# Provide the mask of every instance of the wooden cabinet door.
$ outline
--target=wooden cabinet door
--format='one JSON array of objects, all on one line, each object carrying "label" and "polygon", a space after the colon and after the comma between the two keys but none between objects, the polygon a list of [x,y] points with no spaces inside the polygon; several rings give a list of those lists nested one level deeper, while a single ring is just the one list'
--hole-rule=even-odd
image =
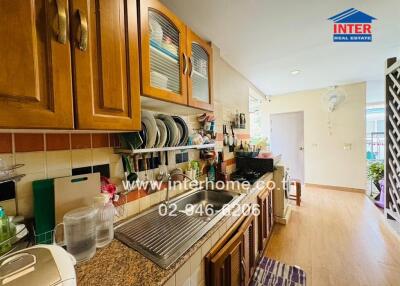
[{"label": "wooden cabinet door", "polygon": [[69,129],[73,128],[72,80],[70,50],[68,35],[68,0],[2,0],[0,4],[0,103],[1,107],[0,116],[0,128],[56,128]]},{"label": "wooden cabinet door", "polygon": [[260,213],[258,221],[258,245],[259,251],[263,251],[265,248],[269,238],[272,233],[272,228],[274,223],[273,212],[273,199],[272,194],[273,196],[273,190],[266,189],[260,193],[257,198],[258,203],[260,207]]},{"label": "wooden cabinet door", "polygon": [[75,70],[75,99],[76,125],[80,129],[127,130],[140,130],[140,90],[137,21],[136,0],[71,0],[71,20],[73,61]]},{"label": "wooden cabinet door", "polygon": [[256,245],[255,222],[255,217],[252,215],[248,217],[240,228],[238,232],[242,234],[242,239],[243,255],[241,261],[241,266],[242,268],[244,285],[248,285],[250,281],[252,275],[255,269],[256,260],[255,253],[256,255],[255,243]]},{"label": "wooden cabinet door", "polygon": [[260,214],[258,218],[258,247],[261,252],[264,250],[267,240],[268,236],[269,224],[269,218],[268,197],[268,190],[263,190],[265,191],[260,192],[258,196],[257,197],[257,201],[259,205],[260,209]]},{"label": "wooden cabinet door", "polygon": [[187,85],[188,59],[186,51],[186,25],[162,4],[156,0],[140,0],[140,7],[141,55],[141,66],[142,94],[146,96],[170,102],[182,104],[187,104]]},{"label": "wooden cabinet door", "polygon": [[188,28],[187,32],[188,42],[187,50],[189,57],[188,86],[188,106],[195,107],[209,111],[213,111],[212,80],[212,47]]},{"label": "wooden cabinet door", "polygon": [[268,201],[268,228],[269,232],[268,236],[270,236],[272,234],[272,230],[274,225],[274,219],[273,202],[273,198],[274,190],[272,190],[269,192]]},{"label": "wooden cabinet door", "polygon": [[228,286],[245,285],[244,283],[245,271],[242,267],[243,249],[243,234],[238,233],[232,237],[226,244],[211,260],[211,274],[210,285],[215,286]]},{"label": "wooden cabinet door", "polygon": [[210,260],[210,273],[208,281],[208,285],[221,286],[227,286],[248,285],[252,274],[255,268],[255,218],[251,215],[245,219],[238,230]]}]

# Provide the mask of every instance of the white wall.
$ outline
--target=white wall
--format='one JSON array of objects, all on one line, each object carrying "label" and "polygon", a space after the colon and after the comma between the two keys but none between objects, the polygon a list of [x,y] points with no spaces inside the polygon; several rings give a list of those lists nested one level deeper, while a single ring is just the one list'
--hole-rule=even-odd
[{"label": "white wall", "polygon": [[[270,121],[269,116],[273,113],[281,113],[299,111],[304,111],[305,183],[365,189],[366,183],[365,132],[366,83],[359,83],[340,87],[347,93],[347,100],[332,113],[327,112],[321,102],[321,96],[326,93],[328,89],[321,89],[291,93],[285,95],[272,97],[271,102],[264,104],[263,109],[266,115],[266,131],[268,135]],[[344,144],[352,144],[351,150],[344,150]],[[331,135],[328,128],[329,120],[331,124]]]},{"label": "white wall", "polygon": [[385,89],[385,83],[383,79],[381,80],[377,80],[367,81],[366,84],[366,98],[367,104],[382,103],[384,102],[385,96],[384,97]]},{"label": "white wall", "polygon": [[[227,124],[234,119],[234,115],[237,109],[241,113],[245,113],[247,121],[246,129],[235,129],[235,135],[239,140],[244,142],[249,140],[249,97],[250,89],[253,94],[257,94],[261,99],[266,97],[246,78],[234,68],[225,61],[220,55],[220,51],[218,47],[213,44],[213,79],[214,105],[214,114],[216,117],[216,121],[217,133],[222,134],[223,129],[221,125]],[[218,136],[217,139],[217,146],[218,150],[224,150],[225,160],[231,159],[235,156],[233,152],[229,152],[227,147],[223,147],[222,137]],[[235,165],[233,164],[227,166],[227,172],[230,173],[235,170]]]}]

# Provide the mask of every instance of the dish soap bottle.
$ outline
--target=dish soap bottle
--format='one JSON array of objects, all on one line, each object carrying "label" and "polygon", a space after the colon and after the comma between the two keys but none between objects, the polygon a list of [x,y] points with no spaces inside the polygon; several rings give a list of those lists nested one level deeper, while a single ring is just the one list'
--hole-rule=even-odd
[{"label": "dish soap bottle", "polygon": [[5,213],[4,209],[0,206],[0,255],[1,255],[9,251],[12,247],[11,242],[10,236],[11,236],[10,224],[8,216]]},{"label": "dish soap bottle", "polygon": [[215,182],[216,176],[216,170],[214,164],[214,163],[213,161],[210,165],[207,173],[208,179],[211,182]]}]

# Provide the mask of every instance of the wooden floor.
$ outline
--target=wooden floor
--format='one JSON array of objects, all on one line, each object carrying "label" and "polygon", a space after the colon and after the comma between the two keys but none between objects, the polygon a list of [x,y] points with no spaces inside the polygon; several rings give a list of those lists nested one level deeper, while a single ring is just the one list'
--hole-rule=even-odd
[{"label": "wooden floor", "polygon": [[292,214],[289,224],[285,226],[275,225],[274,230],[265,253],[266,256],[291,264],[300,266],[307,272],[307,286],[323,286],[327,285],[344,286],[369,285],[373,286],[400,285],[400,239],[388,228],[383,219],[383,214],[379,212],[369,199],[362,194],[314,188],[308,188],[302,192],[302,207],[292,206]]}]

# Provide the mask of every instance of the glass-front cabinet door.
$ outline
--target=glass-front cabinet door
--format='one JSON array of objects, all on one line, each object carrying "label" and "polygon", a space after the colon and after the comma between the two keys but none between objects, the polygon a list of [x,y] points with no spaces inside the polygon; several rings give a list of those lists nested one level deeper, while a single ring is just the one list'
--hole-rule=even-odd
[{"label": "glass-front cabinet door", "polygon": [[157,0],[141,0],[140,5],[141,31],[141,52],[142,60],[141,64],[142,82],[142,94],[151,97],[171,102],[182,104],[187,104],[187,77],[189,66],[189,61],[186,51],[186,26],[176,16]]},{"label": "glass-front cabinet door", "polygon": [[206,110],[213,111],[212,88],[212,50],[210,45],[189,29],[187,30],[188,44],[187,48],[189,57],[188,86],[188,105],[194,107]]}]

